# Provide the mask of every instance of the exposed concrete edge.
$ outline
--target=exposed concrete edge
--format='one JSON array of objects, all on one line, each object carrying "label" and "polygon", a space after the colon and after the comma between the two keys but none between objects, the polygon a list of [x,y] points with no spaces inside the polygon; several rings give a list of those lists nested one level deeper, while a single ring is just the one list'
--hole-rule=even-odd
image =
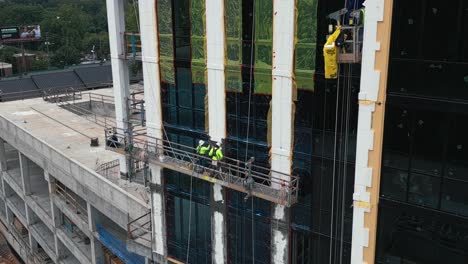
[{"label": "exposed concrete edge", "polygon": [[151,248],[150,248],[135,241],[131,239],[127,239],[126,242],[126,246],[128,251],[135,253],[142,256],[151,256],[151,252],[152,252]]},{"label": "exposed concrete edge", "polygon": [[87,256],[85,252],[82,252],[80,248],[76,246],[74,242],[61,228],[57,228],[56,231],[57,236],[61,241],[64,246],[68,248],[68,249],[75,257],[81,263],[90,263],[91,259],[89,258],[92,256]]},{"label": "exposed concrete edge", "polygon": [[[144,203],[118,186],[75,160],[68,157],[63,153],[41,139],[35,137],[30,133],[3,116],[0,116],[0,136],[11,144],[22,153],[45,170],[46,170],[59,180],[64,181],[68,188],[79,194],[84,193],[78,190],[78,184],[82,184],[88,190],[97,197],[102,199],[123,213],[128,213],[133,219],[148,211],[149,206]],[[126,229],[126,223],[118,222],[119,225]],[[87,199],[89,194],[85,192],[83,197]],[[70,182],[71,178],[77,182]],[[104,186],[109,186],[109,188],[101,188]],[[101,209],[93,203],[96,208]],[[70,179],[66,179],[67,175]]]},{"label": "exposed concrete edge", "polygon": [[55,253],[55,249],[50,247],[45,240],[39,233],[38,229],[37,231],[35,225],[31,225],[29,229],[29,231],[36,241],[40,244],[43,249],[54,262],[57,262],[57,257]]},{"label": "exposed concrete edge", "polygon": [[25,202],[28,207],[36,214],[48,229],[49,229],[52,233],[54,229],[53,222],[52,218],[47,213],[31,196],[26,196],[25,198]]},{"label": "exposed concrete edge", "polygon": [[79,227],[80,231],[90,238],[92,237],[92,235],[89,229],[89,224],[82,219],[74,213],[71,210],[66,204],[66,203],[62,201],[54,195],[51,197],[54,203],[60,211],[68,217],[75,225]]},{"label": "exposed concrete edge", "polygon": [[28,256],[25,254],[28,252],[21,251],[21,247],[19,244],[10,232],[7,226],[6,227],[2,221],[0,221],[0,231],[9,244],[15,251],[20,257],[21,259],[27,263],[28,259]]}]

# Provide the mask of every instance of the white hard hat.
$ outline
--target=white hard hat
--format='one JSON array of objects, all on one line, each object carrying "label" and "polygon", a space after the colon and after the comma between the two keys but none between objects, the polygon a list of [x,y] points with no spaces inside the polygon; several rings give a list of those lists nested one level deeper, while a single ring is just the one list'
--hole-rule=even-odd
[{"label": "white hard hat", "polygon": [[219,142],[218,142],[215,144],[219,147],[221,147],[221,143]]},{"label": "white hard hat", "polygon": [[203,140],[199,140],[199,142],[198,142],[200,146],[204,144],[205,142]]}]

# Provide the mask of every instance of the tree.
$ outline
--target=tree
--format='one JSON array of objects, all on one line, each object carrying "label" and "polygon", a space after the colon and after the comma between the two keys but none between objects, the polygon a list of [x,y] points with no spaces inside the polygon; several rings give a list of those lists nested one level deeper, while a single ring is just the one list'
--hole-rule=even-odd
[{"label": "tree", "polygon": [[59,8],[56,12],[48,11],[45,18],[42,23],[42,28],[44,29],[45,33],[49,35],[49,42],[55,43],[51,49],[59,49],[60,47],[67,46],[72,47],[81,51],[81,41],[84,36],[85,32],[87,32],[90,24],[91,18],[88,14],[84,13],[78,5],[66,4]]},{"label": "tree", "polygon": [[85,37],[83,38],[82,45],[84,51],[89,54],[93,47],[94,45],[94,49],[96,56],[97,59],[101,59],[106,58],[109,53],[110,53],[108,32],[101,32],[99,33],[86,33]]},{"label": "tree", "polygon": [[0,26],[16,26],[31,25],[38,24],[43,18],[45,11],[41,5],[30,5],[16,4],[0,3]]},{"label": "tree", "polygon": [[55,51],[55,52],[51,59],[51,62],[54,66],[61,67],[68,65],[78,64],[80,61],[80,54],[78,50],[75,47],[71,46],[62,46],[62,47]]},{"label": "tree", "polygon": [[139,32],[138,25],[138,18],[139,20],[138,13],[138,7],[137,7],[130,3],[128,3],[125,8],[125,17],[126,31],[129,32]]},{"label": "tree", "polygon": [[13,55],[21,52],[21,50],[17,48],[8,46],[4,46],[0,48],[0,62],[6,62],[12,64],[15,62]]},{"label": "tree", "polygon": [[48,68],[48,63],[47,59],[42,57],[38,57],[37,59],[32,62],[32,71],[36,71],[47,70]]}]

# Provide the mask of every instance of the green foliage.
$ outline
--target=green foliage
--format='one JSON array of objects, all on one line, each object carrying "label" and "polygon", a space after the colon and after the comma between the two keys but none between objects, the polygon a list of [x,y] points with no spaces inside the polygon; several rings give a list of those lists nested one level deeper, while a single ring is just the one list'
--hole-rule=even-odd
[{"label": "green foliage", "polygon": [[0,48],[0,62],[4,62],[11,63],[11,65],[14,61],[13,55],[20,52],[20,51],[18,48],[6,46],[2,46],[4,47]]},{"label": "green foliage", "polygon": [[87,14],[81,11],[80,6],[69,4],[61,6],[56,12],[49,12],[42,23],[42,27],[49,38],[49,42],[55,43],[50,47],[53,49],[57,49],[63,46],[70,46],[80,50],[81,48],[81,41],[85,34],[88,30],[90,25],[91,17]]},{"label": "green foliage", "polygon": [[129,32],[139,32],[138,25],[137,20],[138,22],[138,6],[134,6],[133,3],[128,3],[125,8],[125,17],[126,31]]},{"label": "green foliage", "polygon": [[41,5],[30,5],[18,4],[0,3],[0,25],[5,26],[12,26],[31,25],[36,24],[42,20],[44,15],[45,11]]},{"label": "green foliage", "polygon": [[[106,0],[8,0],[0,1],[0,26],[6,26],[41,25],[42,35],[44,42],[33,45],[24,45],[31,52],[36,53],[37,51],[50,52],[51,60],[51,66],[61,67],[65,65],[75,64],[80,62],[81,54],[89,54],[94,44],[97,58],[106,58],[110,52],[109,47],[106,6]],[[135,11],[133,7],[133,0],[127,0],[127,14],[130,28],[137,32]],[[17,53],[22,51],[13,51],[10,49],[0,49],[0,61],[10,62],[12,54]],[[40,60],[36,62],[37,69],[42,69],[44,66],[44,60]],[[46,41],[51,44],[46,46]]]},{"label": "green foliage", "polygon": [[105,58],[110,54],[109,41],[109,37],[107,32],[102,32],[98,33],[86,33],[82,41],[82,50],[87,53],[91,53],[89,52],[93,49],[93,45],[96,53],[96,57],[97,59],[101,59]]},{"label": "green foliage", "polygon": [[33,61],[32,66],[32,71],[36,71],[47,70],[48,68],[48,62],[46,58],[40,57]]},{"label": "green foliage", "polygon": [[80,61],[80,54],[78,50],[75,47],[71,46],[63,46],[57,50],[54,54],[51,59],[51,62],[54,66],[61,67],[68,65],[78,64]]}]

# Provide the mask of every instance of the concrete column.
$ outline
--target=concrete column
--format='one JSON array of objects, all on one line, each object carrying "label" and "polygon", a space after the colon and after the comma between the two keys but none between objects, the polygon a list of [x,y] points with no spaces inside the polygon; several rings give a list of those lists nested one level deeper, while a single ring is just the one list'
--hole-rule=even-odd
[{"label": "concrete column", "polygon": [[[292,136],[294,132],[293,125],[293,79],[295,24],[295,0],[274,0],[273,35],[273,69],[272,73],[273,77],[272,96],[272,125],[271,160],[271,169],[285,174],[290,176],[292,163]],[[274,204],[272,210],[272,238],[271,245],[272,251],[271,259],[272,263],[285,264],[290,262],[288,250],[289,248],[289,209],[281,205]],[[289,177],[282,175],[273,175],[288,181]],[[275,183],[271,187],[281,188],[280,183]]]},{"label": "concrete column", "polygon": [[[165,198],[164,191],[163,176],[162,169],[158,166],[154,166],[150,163],[151,176],[151,202],[153,235],[153,243],[152,248],[156,258],[167,257],[166,225],[165,210]],[[165,262],[163,258],[158,260]]]},{"label": "concrete column", "polygon": [[[127,62],[125,58],[124,36],[125,30],[125,17],[124,6],[125,4],[123,0],[107,0],[107,11],[111,57],[115,106],[115,112],[117,128],[122,129],[120,132],[126,131],[128,127],[128,116],[127,99],[129,96],[129,71]],[[120,156],[120,171],[123,176],[128,176],[128,170],[129,162],[124,156]]]},{"label": "concrete column", "polygon": [[21,173],[21,177],[23,192],[24,195],[30,195],[31,193],[31,182],[30,167],[30,163],[31,161],[24,155],[20,153],[19,154],[20,167]]},{"label": "concrete column", "polygon": [[[6,204],[6,203],[5,201],[6,213],[6,220],[8,225],[11,225],[13,223],[13,219],[14,215],[12,211],[10,209]],[[9,226],[8,228],[10,228]]]},{"label": "concrete column", "polygon": [[58,208],[55,205],[53,201],[53,197],[55,192],[55,185],[56,179],[51,175],[46,172],[44,172],[48,174],[48,178],[49,196],[52,198],[50,199],[51,213],[52,221],[54,237],[54,247],[55,253],[56,255],[59,260],[65,257],[66,251],[63,244],[59,240],[57,235],[56,228],[60,226],[61,225],[60,212]]},{"label": "concrete column", "polygon": [[[224,1],[214,0],[206,0],[206,28],[207,62],[207,85],[209,118],[209,134],[212,140],[219,142],[226,137],[226,107],[225,84],[225,47],[225,34],[224,30],[225,26],[224,16],[225,12],[224,5]],[[218,264],[227,263],[226,218],[225,189],[216,183],[212,185],[212,217],[212,262]]]},{"label": "concrete column", "polygon": [[37,242],[32,235],[30,226],[38,222],[38,218],[34,213],[29,207],[26,203],[26,215],[27,227],[29,231],[28,235],[28,239],[30,250],[31,248],[33,255],[35,252],[36,254],[38,249]]},{"label": "concrete column", "polygon": [[211,218],[212,228],[212,263],[227,263],[227,242],[226,215],[225,192],[225,188],[218,184],[213,184],[213,189],[211,199],[211,204],[212,214]]},{"label": "concrete column", "polygon": [[[160,92],[161,94],[159,64],[159,51],[157,19],[155,1],[151,0],[139,0],[140,28],[142,47],[142,57],[144,84],[147,135],[153,138],[163,139],[162,126],[162,110]],[[152,251],[158,263],[165,262],[165,257],[167,257],[166,231],[164,185],[163,184],[162,167],[150,164],[151,178],[151,192],[152,230],[154,239],[152,247]]]},{"label": "concrete column", "polygon": [[225,26],[224,19],[224,1],[214,0],[206,0],[206,28],[207,62],[207,75],[208,79],[207,86],[208,99],[209,119],[209,135],[211,136],[212,140],[219,141],[226,136],[226,112],[225,79],[224,65],[225,61],[225,35],[224,30]]},{"label": "concrete column", "polygon": [[[91,258],[92,264],[94,264],[98,263],[98,259],[100,259],[103,257],[98,240],[92,235],[90,238],[91,248]],[[91,234],[93,234],[95,230],[95,222],[92,215],[93,213],[93,209],[92,205],[88,202],[87,202],[88,222],[88,228]]]},{"label": "concrete column", "polygon": [[38,218],[28,205],[26,205],[26,218],[28,227],[38,222]]},{"label": "concrete column", "polygon": [[162,138],[162,114],[161,99],[160,95],[161,91],[160,83],[159,56],[158,30],[157,26],[156,1],[150,0],[139,0],[140,27],[142,48],[142,60],[144,83],[144,87],[146,118],[146,123],[148,134],[153,137],[158,138]]},{"label": "concrete column", "polygon": [[31,248],[31,253],[34,254],[38,253],[38,243],[32,235],[30,231],[29,233],[29,237]]},{"label": "concrete column", "polygon": [[5,144],[3,140],[3,139],[0,138],[0,172],[2,171],[6,171],[7,169],[7,162],[6,157]]},{"label": "concrete column", "polygon": [[52,224],[54,228],[58,226],[59,226],[59,220],[58,218],[59,214],[58,210],[54,204],[53,199],[54,194],[55,196],[55,187],[56,179],[54,178],[49,174],[45,171],[43,172],[49,176],[47,176],[48,180],[48,186],[49,190],[50,204],[51,212]]}]

